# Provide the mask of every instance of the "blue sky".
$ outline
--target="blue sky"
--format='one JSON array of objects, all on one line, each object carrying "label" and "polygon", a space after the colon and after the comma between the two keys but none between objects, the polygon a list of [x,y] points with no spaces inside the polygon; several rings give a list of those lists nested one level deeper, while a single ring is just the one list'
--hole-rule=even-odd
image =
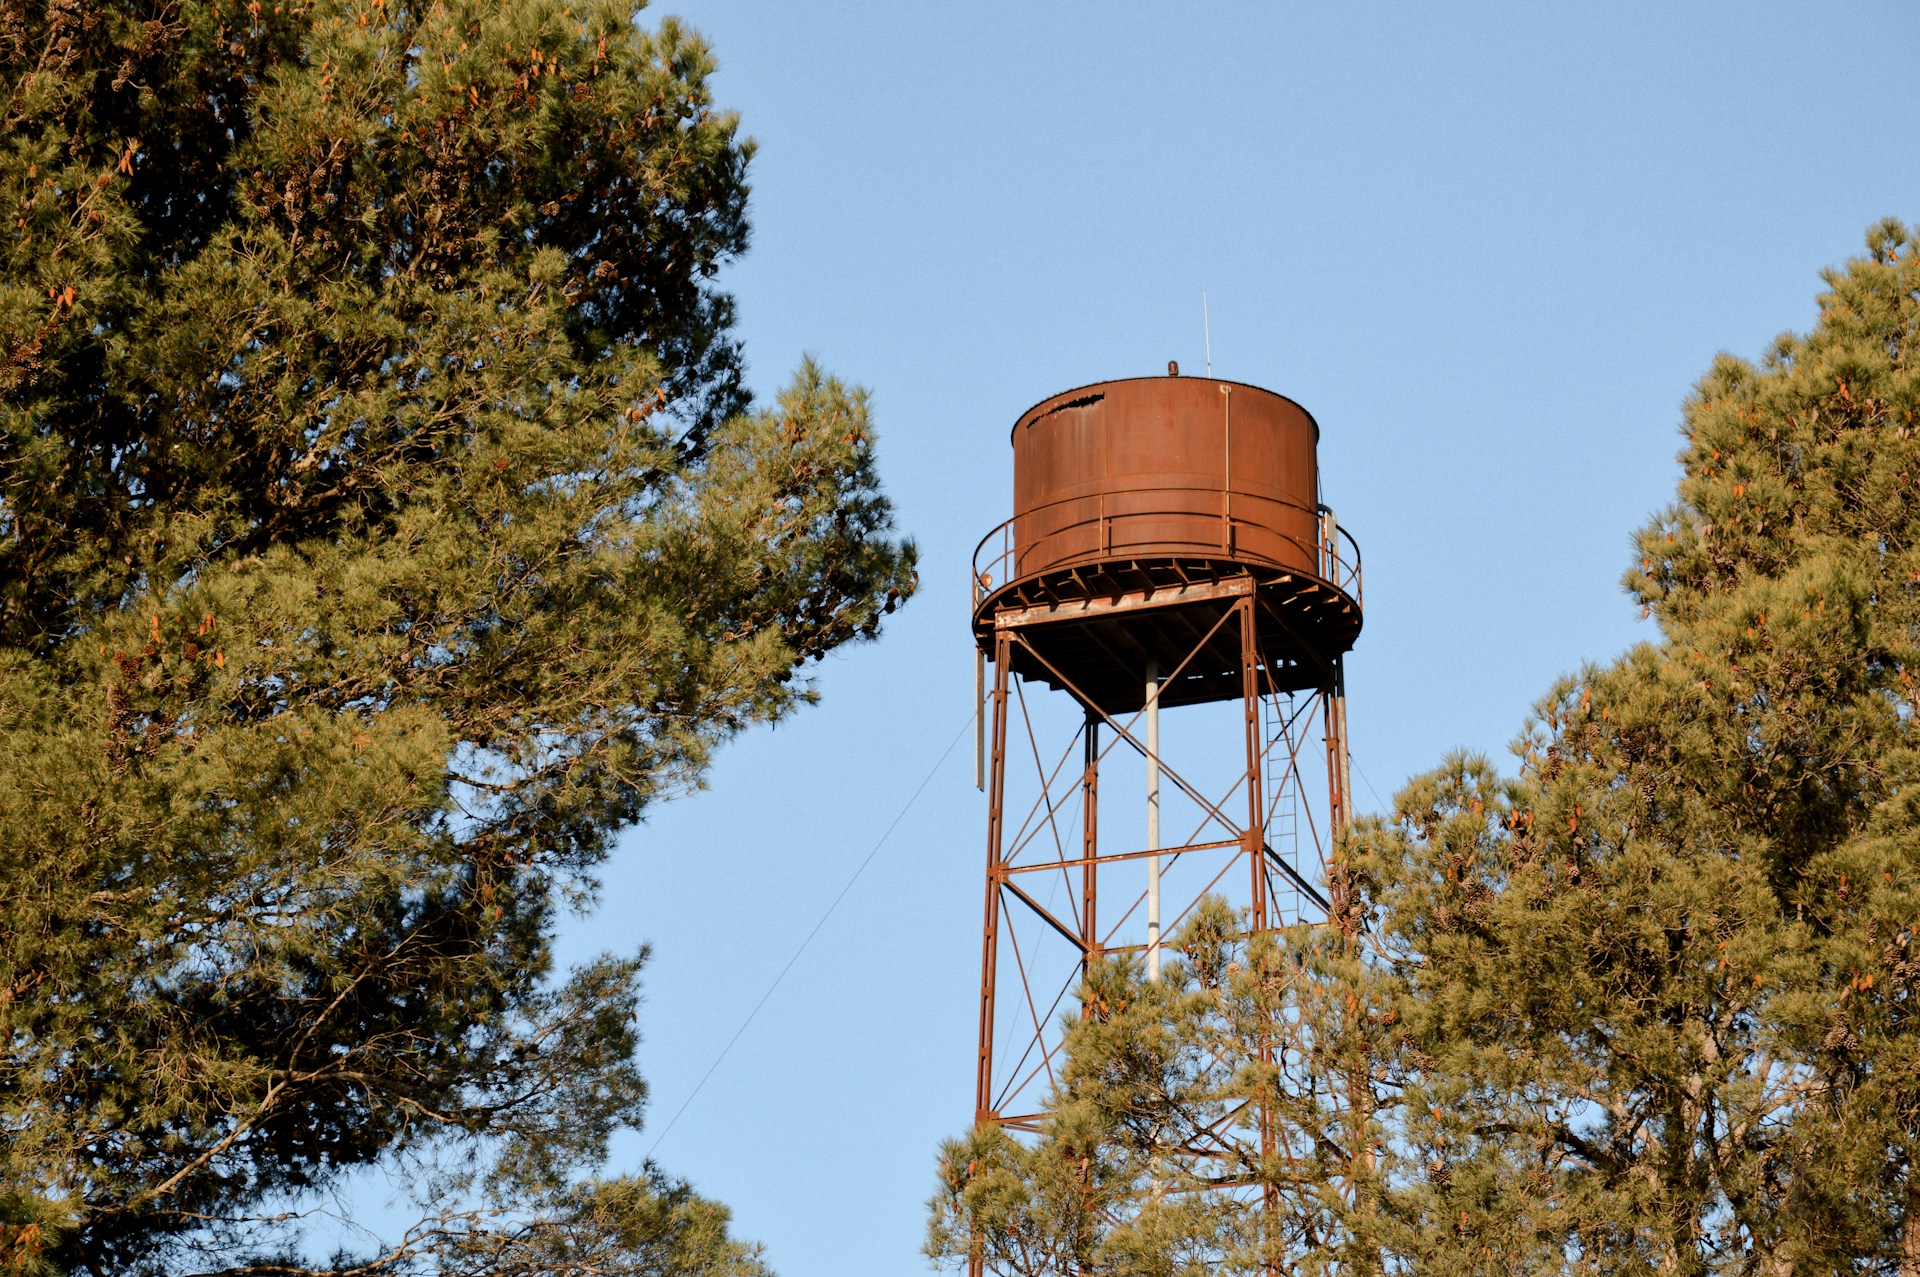
[{"label": "blue sky", "polygon": [[[1367,628],[1349,662],[1350,722],[1362,810],[1461,745],[1499,758],[1549,681],[1648,635],[1618,587],[1631,531],[1671,497],[1680,403],[1718,350],[1756,357],[1776,333],[1812,323],[1820,271],[1857,252],[1866,225],[1888,214],[1920,221],[1920,132],[1913,127],[1920,10],[1907,3],[1511,5],[775,4],[692,0],[675,6],[716,48],[718,94],[756,138],[753,251],[729,271],[758,393],[772,395],[805,353],[873,391],[885,482],[922,554],[922,590],[879,640],[818,666],[822,705],[725,748],[705,791],[665,807],[624,837],[596,912],[567,924],[562,956],[653,944],[642,1060],[655,1091],[650,1129],[619,1143],[620,1161],[639,1161],[970,715],[966,562],[977,539],[1010,513],[1009,425],[1033,401],[1087,381],[1203,364],[1201,291],[1209,295],[1214,373],[1293,396],[1321,422],[1323,493],[1366,552]],[[654,1154],[730,1206],[786,1277],[915,1273],[936,1146],[969,1117],[985,814],[962,743]]]}]

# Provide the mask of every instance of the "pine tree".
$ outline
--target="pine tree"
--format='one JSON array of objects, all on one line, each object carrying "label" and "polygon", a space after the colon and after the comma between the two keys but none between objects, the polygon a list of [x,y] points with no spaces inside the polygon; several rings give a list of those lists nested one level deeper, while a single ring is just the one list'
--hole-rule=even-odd
[{"label": "pine tree", "polygon": [[556,974],[548,950],[559,911],[589,900],[612,836],[656,801],[696,788],[716,744],[812,699],[802,663],[864,636],[913,588],[913,547],[892,538],[865,397],[807,364],[773,407],[751,412],[718,265],[745,248],[748,142],[711,100],[707,49],[671,19],[646,29],[630,4],[590,0],[0,0],[0,112],[0,723],[0,1264],[21,1273],[306,1272],[301,1220],[358,1171],[381,1167],[408,1184],[419,1222],[386,1252],[344,1253],[319,1268],[369,1272],[757,1273],[753,1250],[727,1238],[725,1212],[657,1172],[604,1174],[608,1135],[638,1121],[646,1090],[631,1061],[640,953]]},{"label": "pine tree", "polygon": [[1355,856],[1401,996],[1409,1136],[1448,1177],[1425,1184],[1412,1219],[1455,1224],[1439,1245],[1453,1260],[1492,1268],[1521,1219],[1576,1272],[1914,1271],[1915,1036],[1903,1013],[1918,969],[1902,966],[1920,910],[1913,709],[1920,567],[1920,391],[1913,334],[1920,317],[1920,253],[1911,230],[1888,222],[1868,235],[1868,255],[1829,275],[1814,330],[1778,340],[1760,367],[1722,355],[1686,404],[1679,500],[1638,535],[1639,561],[1625,584],[1659,622],[1661,639],[1556,685],[1519,742],[1520,775],[1503,784],[1479,760],[1457,759],[1402,794],[1395,828],[1369,830]]},{"label": "pine tree", "polygon": [[[1779,339],[1760,365],[1722,355],[1686,403],[1679,499],[1640,532],[1627,590],[1660,625],[1660,638],[1555,684],[1520,737],[1518,775],[1503,779],[1483,758],[1457,755],[1401,792],[1391,819],[1360,822],[1334,870],[1363,922],[1361,947],[1336,961],[1250,959],[1247,968],[1299,973],[1279,986],[1307,1068],[1287,1083],[1295,1097],[1335,1096],[1330,1105],[1271,1099],[1306,1148],[1330,1150],[1317,1171],[1334,1191],[1308,1197],[1289,1190],[1293,1164],[1267,1164],[1250,1178],[1273,1187],[1267,1236],[1286,1246],[1288,1267],[1325,1265],[1330,1241],[1352,1272],[1683,1274],[1826,1272],[1920,1274],[1920,1037],[1910,1011],[1920,987],[1920,755],[1915,752],[1920,640],[1920,236],[1892,221],[1869,233],[1866,256],[1829,275],[1813,331]],[[950,1259],[1033,1227],[1001,1203],[1041,1201],[1042,1169],[1067,1151],[1067,1112],[1080,1149],[1130,1148],[1140,1130],[1172,1130],[1192,1090],[1162,1081],[1111,1101],[1079,1079],[1129,1074],[1135,1061],[1235,1049],[1236,1068],[1210,1070],[1252,1097],[1259,1034],[1219,1035],[1232,1000],[1213,997],[1200,1019],[1172,1010],[1188,990],[1151,991],[1123,971],[1119,996],[1155,1009],[1120,1036],[1076,1028],[1061,1119],[1034,1149],[988,1150],[981,1135],[948,1151],[932,1249]],[[1116,1243],[1155,1209],[1136,1181],[1120,1187],[1077,1251],[1088,1260],[1035,1272],[1186,1272],[1121,1263]],[[1190,1212],[1160,1252],[1213,1255],[1217,1271],[1255,1272],[1272,1259],[1233,1250],[1246,1224],[1222,1208]]]},{"label": "pine tree", "polygon": [[978,1253],[988,1271],[1024,1277],[1184,1277],[1281,1271],[1307,1275],[1365,1271],[1366,1200],[1352,1193],[1355,1169],[1370,1180],[1371,1117],[1346,1095],[1364,1033],[1346,1030],[1368,1013],[1346,999],[1358,973],[1335,931],[1305,926],[1250,936],[1225,902],[1202,900],[1171,941],[1159,981],[1149,981],[1138,959],[1114,955],[1096,966],[1064,1028],[1064,1067],[1042,1138],[1025,1144],[997,1127],[981,1127],[942,1148],[927,1249],[934,1262],[959,1267]]}]

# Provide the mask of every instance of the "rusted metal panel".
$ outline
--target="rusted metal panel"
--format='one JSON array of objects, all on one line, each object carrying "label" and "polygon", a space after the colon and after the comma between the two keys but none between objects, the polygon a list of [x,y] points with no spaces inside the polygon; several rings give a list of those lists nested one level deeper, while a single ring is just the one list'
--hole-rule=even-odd
[{"label": "rusted metal panel", "polygon": [[1104,382],[1055,395],[1025,412],[1013,429],[1014,469],[1013,574],[1022,579],[1078,564],[1117,558],[1211,557],[1322,575],[1315,448],[1319,429],[1310,414],[1286,397],[1253,386],[1204,378],[1157,377]]}]

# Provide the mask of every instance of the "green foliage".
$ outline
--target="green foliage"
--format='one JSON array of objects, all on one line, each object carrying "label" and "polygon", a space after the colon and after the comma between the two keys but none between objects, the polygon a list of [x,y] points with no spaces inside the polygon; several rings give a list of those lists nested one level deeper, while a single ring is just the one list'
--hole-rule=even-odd
[{"label": "green foliage", "polygon": [[1524,1218],[1571,1270],[1597,1272],[1920,1271],[1920,1212],[1910,1169],[1920,1129],[1906,947],[1920,913],[1914,866],[1914,688],[1920,572],[1920,446],[1913,438],[1920,394],[1911,335],[1920,316],[1920,251],[1908,229],[1887,223],[1868,236],[1868,256],[1831,275],[1814,331],[1778,341],[1761,368],[1723,355],[1687,403],[1679,501],[1639,534],[1640,561],[1626,585],[1660,621],[1662,639],[1555,686],[1520,742],[1520,777],[1504,786],[1473,760],[1457,760],[1402,794],[1395,826],[1365,829],[1353,849],[1403,1011],[1408,1136],[1434,1166],[1475,1170],[1421,1186],[1416,1218],[1455,1221],[1443,1252],[1491,1268]]},{"label": "green foliage", "polygon": [[1148,981],[1138,959],[1111,957],[1095,969],[1082,991],[1082,1011],[1064,1021],[1065,1068],[1041,1139],[1025,1145],[997,1128],[979,1128],[944,1147],[926,1252],[938,1263],[960,1265],[977,1246],[989,1271],[1030,1276],[1162,1277],[1266,1271],[1270,1261],[1305,1275],[1347,1271],[1358,1213],[1342,1182],[1365,1151],[1349,1137],[1355,1129],[1332,1082],[1358,1065],[1343,1026],[1356,1010],[1344,998],[1347,962],[1336,939],[1313,927],[1247,937],[1224,902],[1203,900],[1169,945],[1180,957],[1165,964],[1160,981]]},{"label": "green foliage", "polygon": [[865,398],[807,364],[772,409],[748,413],[718,265],[744,247],[747,143],[710,101],[706,49],[670,19],[648,31],[624,3],[197,0],[0,2],[0,201],[10,232],[0,251],[0,1016],[0,1219],[7,1259],[72,1272],[297,1271],[297,1217],[359,1167],[404,1167],[421,1221],[394,1255],[350,1257],[395,1271],[757,1272],[757,1260],[724,1236],[724,1213],[663,1180],[584,1180],[646,1095],[631,1062],[638,955],[556,976],[547,953],[557,909],[587,899],[612,835],[657,800],[696,787],[716,744],[811,699],[800,663],[867,635],[913,587],[913,547],[891,539]]},{"label": "green foliage", "polygon": [[[1251,1178],[1270,1189],[1267,1239],[1295,1268],[1322,1268],[1336,1247],[1348,1272],[1699,1274],[1834,1272],[1920,1274],[1920,1036],[1911,1015],[1920,991],[1920,823],[1915,671],[1920,662],[1920,238],[1893,222],[1870,232],[1867,255],[1830,274],[1814,331],[1780,339],[1760,366],[1722,355],[1687,403],[1679,500],[1642,531],[1627,588],[1660,624],[1661,638],[1555,685],[1518,742],[1519,775],[1502,780],[1484,760],[1458,755],[1401,792],[1392,819],[1359,822],[1343,845],[1338,875],[1365,927],[1337,961],[1299,962],[1288,992],[1248,1032],[1220,1001],[1198,1017],[1173,1010],[1186,988],[1138,994],[1154,1011],[1115,1040],[1076,1032],[1069,1076],[1107,1075],[1134,1056],[1229,1050],[1242,1070],[1273,1049],[1306,1062],[1271,1101],[1287,1146],[1339,1152],[1308,1165],[1325,1187],[1308,1198],[1272,1166]],[[1070,1082],[1063,1098],[1094,1097],[1082,1147],[1129,1147],[1138,1130],[1167,1130],[1195,1093],[1171,1081],[1105,1097]],[[976,1193],[963,1170],[936,1204],[935,1252],[956,1259],[973,1227],[990,1247],[1030,1225]],[[1102,1250],[1153,1213],[1137,1182],[1116,1194],[1073,1260],[1032,1272],[1142,1272]],[[1257,1272],[1234,1206],[1189,1214],[1177,1243],[1218,1257],[1214,1272]],[[1053,1128],[1032,1150],[974,1161],[1030,1187],[1064,1136]]]}]

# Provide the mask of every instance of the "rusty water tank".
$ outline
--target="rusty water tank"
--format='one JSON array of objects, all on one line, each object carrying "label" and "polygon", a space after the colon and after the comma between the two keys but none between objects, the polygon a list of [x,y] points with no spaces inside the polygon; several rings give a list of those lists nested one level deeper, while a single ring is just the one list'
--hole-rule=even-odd
[{"label": "rusty water tank", "polygon": [[1259,600],[1263,659],[1272,687],[1316,687],[1326,667],[1354,644],[1361,626],[1359,553],[1320,498],[1317,462],[1318,424],[1299,403],[1257,386],[1203,377],[1166,376],[1106,381],[1053,395],[1023,413],[1013,428],[1014,516],[983,541],[975,559],[975,637],[988,650],[996,627],[1019,630],[1014,668],[1111,711],[1137,706],[1143,695],[1141,670],[1150,660],[1183,673],[1161,693],[1166,704],[1239,696],[1238,638],[1226,635],[1193,648],[1235,598],[1251,593]]},{"label": "rusty water tank", "polygon": [[1311,415],[1290,399],[1254,386],[1204,378],[1170,376],[1106,382],[1055,395],[1025,412],[1013,428],[1015,575],[1030,576],[1078,563],[1142,557],[1219,557],[1314,573],[1318,572],[1319,502],[1316,455],[1319,428]]}]

